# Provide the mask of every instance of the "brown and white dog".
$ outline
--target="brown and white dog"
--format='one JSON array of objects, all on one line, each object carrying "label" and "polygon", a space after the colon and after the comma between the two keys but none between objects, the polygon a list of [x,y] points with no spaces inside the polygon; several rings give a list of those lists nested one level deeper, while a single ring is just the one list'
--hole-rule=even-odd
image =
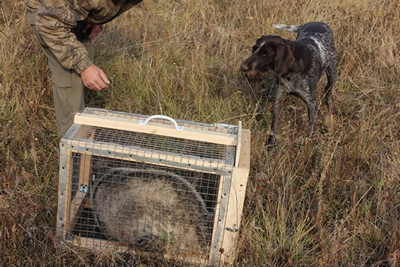
[{"label": "brown and white dog", "polygon": [[278,120],[280,113],[282,100],[288,94],[294,94],[301,98],[307,106],[311,134],[315,133],[315,120],[318,107],[315,92],[316,87],[323,74],[326,73],[328,81],[326,87],[325,101],[330,111],[332,111],[332,86],[336,79],[336,53],[332,30],[327,24],[320,22],[309,22],[301,25],[292,25],[274,24],[274,28],[298,33],[296,40],[292,41],[276,36],[269,35],[260,37],[256,42],[252,49],[252,55],[241,64],[241,70],[249,80],[257,80],[262,79],[264,73],[270,71],[274,72],[276,79],[276,92],[272,110],[271,134],[268,139],[268,145],[275,145],[278,125]]}]

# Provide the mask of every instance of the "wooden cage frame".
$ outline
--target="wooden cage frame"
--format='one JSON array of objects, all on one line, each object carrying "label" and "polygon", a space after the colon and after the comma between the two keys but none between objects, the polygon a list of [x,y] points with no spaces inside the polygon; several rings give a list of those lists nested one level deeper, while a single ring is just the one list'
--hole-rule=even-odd
[{"label": "wooden cage frame", "polygon": [[[207,170],[211,170],[222,177],[218,195],[218,199],[209,258],[205,260],[187,255],[184,260],[203,266],[216,266],[220,264],[232,263],[236,256],[236,243],[240,225],[250,165],[250,131],[242,128],[241,122],[236,126],[221,124],[210,125],[202,124],[203,128],[198,128],[196,123],[185,121],[176,121],[165,116],[161,116],[168,123],[159,123],[151,117],[138,114],[108,111],[101,109],[86,108],[83,112],[75,115],[74,124],[60,141],[59,197],[57,219],[57,238],[61,244],[71,244],[75,246],[91,249],[111,248],[119,252],[125,252],[130,249],[129,245],[119,242],[78,236],[71,233],[83,209],[92,207],[88,195],[88,187],[90,183],[90,171],[92,155],[107,154],[125,159],[124,155],[129,152],[125,146],[115,146],[112,151],[105,151],[103,146],[93,140],[94,130],[98,127],[173,137],[225,145],[234,148],[235,153],[234,160],[231,164],[214,159],[207,161]],[[143,149],[128,160],[141,161],[197,171],[204,170],[204,166],[198,166],[198,159],[183,155],[178,156],[158,151],[156,158],[153,151]],[[71,191],[72,163],[72,153],[81,153],[80,162],[78,189],[73,199]],[[234,133],[227,131],[214,131],[215,128],[235,128]],[[83,126],[88,126],[91,130],[83,134],[78,130]]]}]

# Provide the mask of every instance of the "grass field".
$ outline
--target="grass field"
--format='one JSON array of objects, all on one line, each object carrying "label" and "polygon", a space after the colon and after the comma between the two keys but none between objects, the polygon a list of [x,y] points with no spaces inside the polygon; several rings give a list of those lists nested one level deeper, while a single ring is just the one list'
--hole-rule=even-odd
[{"label": "grass field", "polygon": [[[104,69],[112,80],[111,87],[99,93],[87,92],[87,106],[144,114],[164,114],[174,118],[209,123],[221,122],[236,124],[239,119],[252,133],[251,171],[238,245],[238,256],[235,266],[400,266],[400,12],[400,2],[396,0],[345,0],[341,2],[293,0],[278,1],[252,0],[237,1],[227,0],[147,0],[108,25],[95,41],[97,65]],[[58,248],[55,244],[54,232],[57,202],[58,144],[48,66],[40,47],[26,23],[23,1],[3,0],[0,6],[0,266],[174,266],[170,263],[119,257],[115,254],[91,253],[71,248]],[[269,131],[271,104],[262,92],[271,87],[267,79],[263,86],[246,82],[239,70],[240,63],[249,55],[256,38],[263,34],[273,34],[294,40],[295,35],[273,29],[272,23],[298,24],[308,21],[323,21],[331,25],[335,35],[338,58],[338,80],[334,87],[334,102],[337,112],[331,115],[321,103],[318,116],[318,132],[314,140],[307,140],[307,112],[304,104],[295,97],[288,97],[282,116],[278,136],[279,146],[270,153],[263,147]],[[319,85],[319,104],[322,98],[325,77]]]}]

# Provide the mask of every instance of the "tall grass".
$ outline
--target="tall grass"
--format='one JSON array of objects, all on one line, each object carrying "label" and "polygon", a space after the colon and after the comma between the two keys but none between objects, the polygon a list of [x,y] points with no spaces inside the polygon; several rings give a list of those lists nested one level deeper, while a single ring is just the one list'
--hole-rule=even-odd
[{"label": "tall grass", "polygon": [[[396,0],[379,1],[347,0],[341,2],[323,1],[206,0],[200,1],[176,0],[146,1],[108,25],[96,40],[96,64],[103,68],[112,80],[111,87],[99,93],[88,92],[86,101],[89,106],[146,114],[163,114],[176,118],[208,123],[221,122],[236,124],[239,119],[252,133],[252,164],[235,266],[400,266],[400,98],[399,89],[400,3]],[[53,235],[57,202],[58,147],[49,75],[46,60],[25,22],[25,13],[22,1],[3,0],[0,7],[0,249],[0,265],[7,266],[172,266],[167,262],[144,262],[134,257],[125,258],[112,252],[91,253],[73,248],[57,249]],[[263,34],[276,34],[293,40],[295,35],[274,30],[272,23],[300,23],[314,20],[330,23],[335,34],[338,57],[339,78],[334,88],[336,114],[329,114],[322,104],[318,116],[319,131],[314,141],[306,138],[307,115],[304,103],[293,97],[287,99],[280,125],[278,148],[270,153],[263,149],[270,121],[270,101],[261,92],[270,89],[269,79],[263,85],[249,84],[238,71],[238,66],[247,57],[256,38]]]}]

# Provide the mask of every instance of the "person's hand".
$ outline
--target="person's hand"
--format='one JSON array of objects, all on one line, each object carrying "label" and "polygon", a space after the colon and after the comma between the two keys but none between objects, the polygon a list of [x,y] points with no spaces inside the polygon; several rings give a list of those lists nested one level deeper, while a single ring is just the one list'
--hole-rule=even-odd
[{"label": "person's hand", "polygon": [[85,25],[82,31],[85,33],[88,31],[90,31],[90,33],[86,36],[92,40],[97,37],[102,30],[102,25],[100,25],[88,23],[88,24]]},{"label": "person's hand", "polygon": [[86,87],[92,90],[99,91],[100,91],[107,87],[110,83],[110,82],[103,70],[92,64],[91,66],[90,66],[82,72],[81,73],[81,77],[83,82]]}]

